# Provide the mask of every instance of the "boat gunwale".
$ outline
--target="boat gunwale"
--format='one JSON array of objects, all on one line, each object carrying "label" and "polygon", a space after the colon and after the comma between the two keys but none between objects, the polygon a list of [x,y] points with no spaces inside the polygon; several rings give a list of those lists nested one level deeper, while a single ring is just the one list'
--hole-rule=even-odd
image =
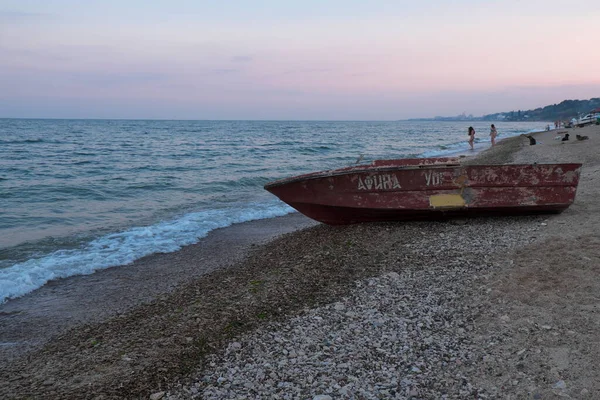
[{"label": "boat gunwale", "polygon": [[582,167],[583,163],[542,163],[520,164],[471,164],[467,165],[461,164],[449,163],[447,164],[413,165],[403,166],[399,165],[379,166],[369,165],[353,166],[332,170],[328,170],[310,173],[277,180],[264,185],[265,190],[283,185],[306,180],[311,180],[356,173],[373,172],[383,172],[397,170],[416,170],[429,169],[452,168],[485,167],[521,167],[544,166],[577,166],[577,170]]}]

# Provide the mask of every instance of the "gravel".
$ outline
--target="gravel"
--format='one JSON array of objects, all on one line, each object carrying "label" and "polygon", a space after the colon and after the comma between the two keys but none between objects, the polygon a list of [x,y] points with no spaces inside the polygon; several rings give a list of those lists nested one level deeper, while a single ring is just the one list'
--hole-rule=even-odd
[{"label": "gravel", "polygon": [[370,399],[389,398],[485,398],[498,395],[498,389],[483,389],[472,382],[467,372],[482,363],[489,366],[496,361],[473,338],[477,328],[473,322],[489,309],[491,299],[488,278],[493,269],[502,268],[502,259],[493,256],[529,242],[536,236],[542,218],[531,217],[515,219],[481,220],[440,224],[435,227],[436,235],[424,235],[419,240],[408,242],[393,254],[398,258],[391,264],[394,270],[377,277],[357,281],[352,291],[338,301],[318,308],[304,310],[302,314],[287,321],[265,324],[255,331],[235,338],[224,351],[210,355],[203,370],[197,372],[187,384],[180,383],[168,392],[167,398],[239,399],[352,398]]}]

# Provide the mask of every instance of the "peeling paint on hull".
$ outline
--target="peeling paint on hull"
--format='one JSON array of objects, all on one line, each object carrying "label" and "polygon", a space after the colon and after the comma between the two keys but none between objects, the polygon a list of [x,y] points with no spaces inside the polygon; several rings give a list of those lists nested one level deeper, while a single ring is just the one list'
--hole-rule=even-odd
[{"label": "peeling paint on hull", "polygon": [[437,219],[459,216],[524,214],[563,211],[574,201],[580,173],[581,164],[484,165],[474,165],[462,166],[451,159],[411,159],[377,161],[370,165],[352,167],[314,173],[285,179],[267,184],[266,189],[300,212],[318,221],[333,225],[375,221],[427,219]]}]

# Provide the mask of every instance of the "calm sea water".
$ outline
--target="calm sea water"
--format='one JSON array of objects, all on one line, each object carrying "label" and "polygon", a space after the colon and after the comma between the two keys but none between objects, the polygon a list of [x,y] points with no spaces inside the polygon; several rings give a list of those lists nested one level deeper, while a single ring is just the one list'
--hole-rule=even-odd
[{"label": "calm sea water", "polygon": [[[351,165],[362,154],[364,163],[375,159],[442,155],[467,150],[467,122],[315,122],[63,120],[0,120],[0,302],[35,290],[50,280],[126,264],[151,253],[176,251],[185,245],[194,243],[214,229],[241,222],[284,215],[294,211],[261,188],[268,181],[302,173]],[[541,129],[546,123],[497,123],[500,138]],[[476,147],[489,147],[489,124],[473,123],[478,135]]]}]

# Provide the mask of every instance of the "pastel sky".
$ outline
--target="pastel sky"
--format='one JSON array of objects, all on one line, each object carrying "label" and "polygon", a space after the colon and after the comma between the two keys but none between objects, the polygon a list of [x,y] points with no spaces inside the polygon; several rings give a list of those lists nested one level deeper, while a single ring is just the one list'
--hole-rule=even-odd
[{"label": "pastel sky", "polygon": [[500,111],[535,108],[569,99],[600,97],[600,2],[596,0],[432,0],[428,1],[378,0],[280,0],[226,1],[176,0],[166,1],[138,0],[0,0],[0,117],[208,119],[387,120],[467,113],[478,115]]}]

